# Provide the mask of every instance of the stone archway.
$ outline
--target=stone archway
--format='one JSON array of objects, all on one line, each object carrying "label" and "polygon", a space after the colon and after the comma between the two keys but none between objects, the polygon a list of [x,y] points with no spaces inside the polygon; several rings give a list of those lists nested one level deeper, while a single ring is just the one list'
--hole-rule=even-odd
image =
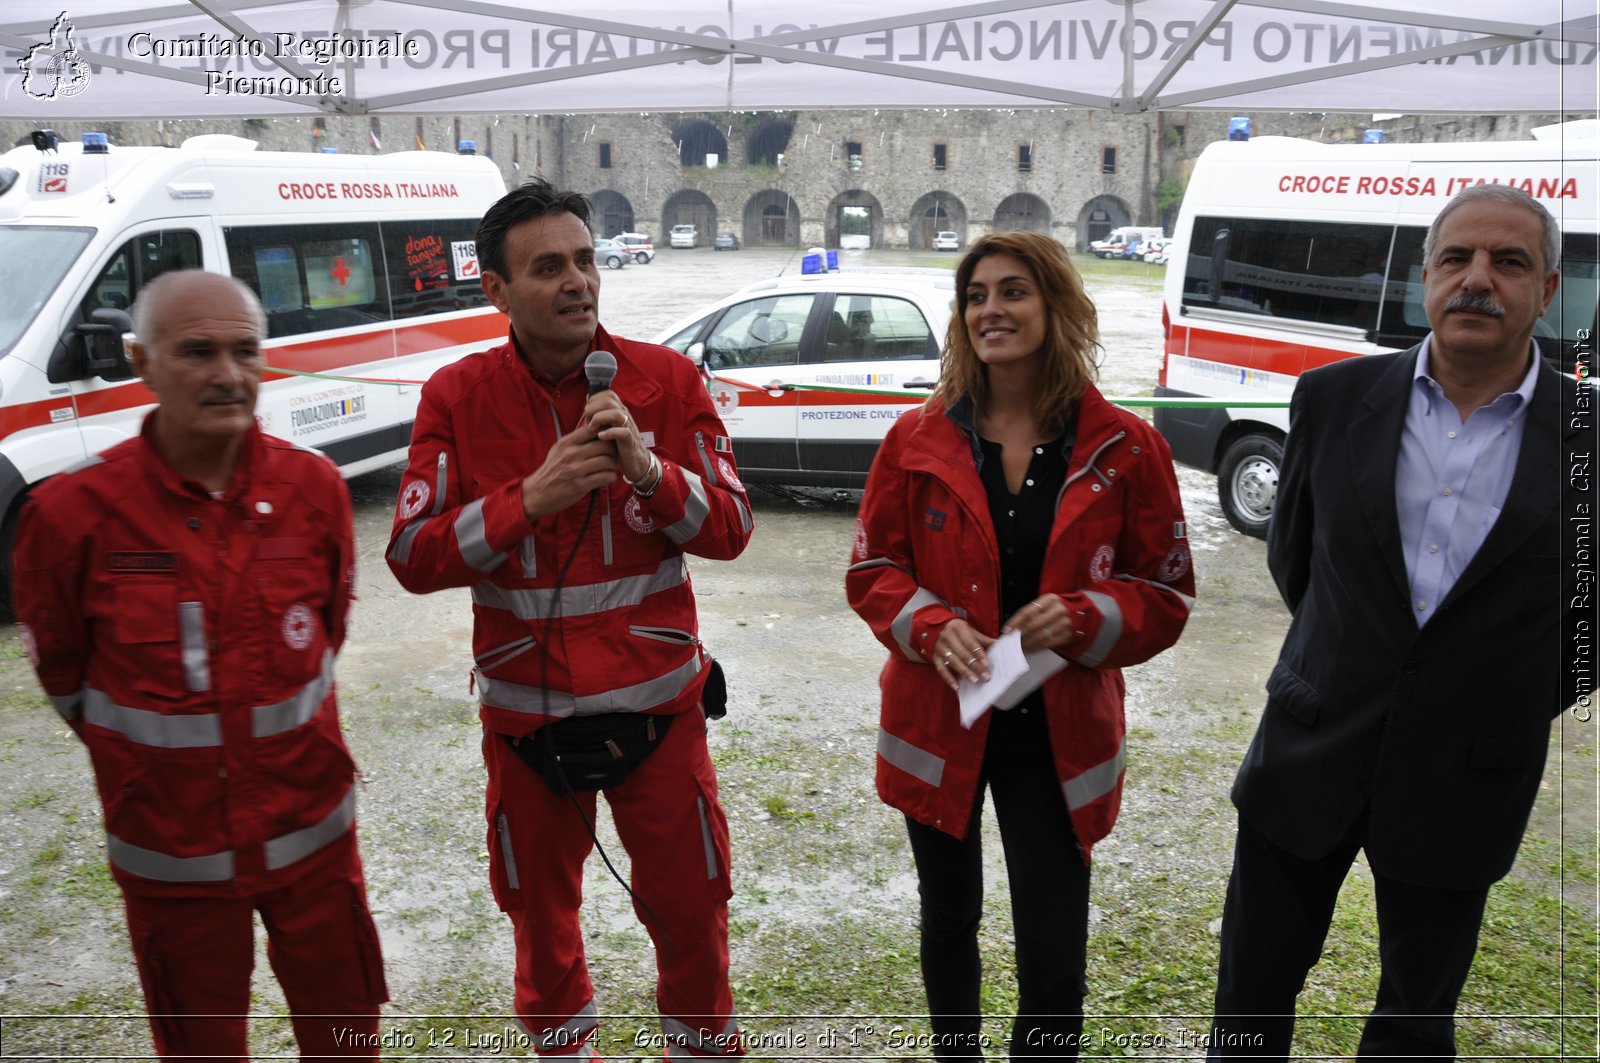
[{"label": "stone archway", "polygon": [[590,227],[597,237],[607,238],[614,236],[618,233],[635,231],[635,213],[631,202],[620,193],[608,189],[591,193],[589,197],[591,205]]},{"label": "stone archway", "polygon": [[963,247],[967,241],[966,234],[968,221],[966,205],[956,196],[942,191],[934,191],[919,197],[912,206],[908,220],[908,246],[914,249],[930,249],[934,236],[939,231],[956,231]]},{"label": "stone archway", "polygon": [[824,219],[824,242],[828,248],[845,248],[843,237],[849,236],[851,245],[858,245],[858,238],[865,235],[871,248],[884,246],[883,223],[883,210],[875,195],[860,189],[851,189],[837,195],[829,202]]},{"label": "stone archway", "polygon": [[742,243],[751,246],[797,246],[800,242],[800,214],[798,206],[790,195],[779,189],[768,189],[757,193],[748,200],[743,212],[744,231],[741,235]]},{"label": "stone archway", "polygon": [[1080,252],[1087,251],[1091,242],[1103,239],[1115,228],[1131,224],[1131,211],[1121,199],[1110,195],[1100,195],[1089,200],[1079,212],[1077,229],[1078,235],[1076,250]]},{"label": "stone archway", "polygon": [[1029,231],[1049,234],[1051,226],[1049,205],[1037,196],[1027,193],[1015,193],[1002,200],[995,210],[993,228],[997,231]]},{"label": "stone archway", "polygon": [[[703,119],[691,118],[678,122],[673,128],[672,134],[677,146],[680,163],[687,168],[726,165],[729,160],[729,152],[727,140],[720,128]],[[714,156],[716,163],[708,162]]]},{"label": "stone archway", "polygon": [[697,230],[697,246],[708,246],[717,232],[718,213],[714,203],[705,193],[692,189],[683,189],[670,196],[663,205],[661,247],[670,247],[669,235],[673,226],[681,224],[694,224]]},{"label": "stone archway", "polygon": [[762,122],[748,133],[746,145],[746,163],[751,166],[766,166],[777,167],[787,149],[793,133],[793,121],[786,119],[773,119]]}]

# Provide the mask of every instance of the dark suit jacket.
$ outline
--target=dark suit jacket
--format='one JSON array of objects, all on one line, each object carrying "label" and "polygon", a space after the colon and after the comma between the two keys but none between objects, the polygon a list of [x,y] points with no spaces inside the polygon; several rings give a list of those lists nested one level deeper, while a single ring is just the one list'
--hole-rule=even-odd
[{"label": "dark suit jacket", "polygon": [[1575,380],[1542,367],[1530,405],[1520,455],[1502,512],[1479,551],[1425,627],[1419,630],[1411,605],[1395,501],[1395,469],[1417,351],[1352,359],[1304,374],[1292,396],[1291,424],[1268,543],[1269,567],[1294,618],[1267,686],[1269,701],[1231,793],[1240,814],[1282,848],[1308,859],[1327,855],[1364,810],[1369,816],[1365,848],[1375,872],[1419,885],[1479,889],[1504,876],[1513,862],[1541,778],[1552,717],[1573,700],[1561,667],[1573,600],[1563,575],[1561,528],[1574,498],[1566,469],[1568,452],[1589,450],[1591,434],[1571,428]]}]

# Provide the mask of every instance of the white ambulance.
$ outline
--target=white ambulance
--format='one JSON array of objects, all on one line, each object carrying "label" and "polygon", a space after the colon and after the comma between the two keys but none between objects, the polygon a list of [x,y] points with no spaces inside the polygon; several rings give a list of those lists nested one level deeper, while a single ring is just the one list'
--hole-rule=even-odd
[{"label": "white ambulance", "polygon": [[1421,288],[1422,246],[1428,225],[1453,194],[1469,184],[1514,183],[1542,201],[1564,231],[1560,289],[1534,339],[1547,359],[1570,369],[1578,342],[1592,342],[1600,284],[1597,262],[1597,214],[1600,210],[1600,155],[1591,122],[1541,128],[1535,141],[1451,144],[1332,145],[1274,137],[1212,144],[1201,154],[1186,191],[1170,251],[1163,311],[1166,340],[1156,396],[1164,401],[1197,400],[1193,405],[1157,405],[1154,420],[1180,462],[1217,474],[1221,507],[1232,525],[1245,533],[1264,537],[1274,503],[1290,395],[1300,372],[1340,359],[1410,348],[1428,333]]},{"label": "white ambulance", "polygon": [[258,294],[267,313],[266,365],[256,413],[263,430],[327,453],[348,477],[404,458],[421,383],[439,367],[505,337],[505,319],[485,301],[479,283],[474,231],[486,208],[506,191],[499,172],[489,159],[419,151],[376,156],[258,152],[252,140],[220,135],[193,137],[178,148],[108,146],[101,134],[85,134],[85,144],[53,144],[53,134],[37,133],[33,142],[0,155],[0,436],[0,555],[7,569],[16,511],[29,486],[135,433],[154,396],[132,374],[122,348],[128,310],[143,285],[163,271],[194,267],[237,276]]}]

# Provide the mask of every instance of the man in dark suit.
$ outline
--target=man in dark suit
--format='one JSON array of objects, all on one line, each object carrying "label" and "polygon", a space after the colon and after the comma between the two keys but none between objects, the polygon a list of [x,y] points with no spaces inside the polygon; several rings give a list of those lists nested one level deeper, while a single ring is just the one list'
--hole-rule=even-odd
[{"label": "man in dark suit", "polygon": [[1564,708],[1561,641],[1572,596],[1563,594],[1559,532],[1569,503],[1561,456],[1576,447],[1575,381],[1543,365],[1530,336],[1559,286],[1560,233],[1548,210],[1515,188],[1485,185],[1455,195],[1435,219],[1424,248],[1423,302],[1433,332],[1412,351],[1342,361],[1302,376],[1296,391],[1268,548],[1269,567],[1294,618],[1267,686],[1269,701],[1231,792],[1240,820],[1224,913],[1210,1058],[1289,1055],[1296,996],[1321,952],[1339,889],[1358,850],[1364,849],[1374,880],[1381,969],[1377,997],[1358,1046],[1363,1059],[1454,1055],[1454,1008],[1471,966],[1489,886],[1512,866],[1542,774],[1552,717]]}]

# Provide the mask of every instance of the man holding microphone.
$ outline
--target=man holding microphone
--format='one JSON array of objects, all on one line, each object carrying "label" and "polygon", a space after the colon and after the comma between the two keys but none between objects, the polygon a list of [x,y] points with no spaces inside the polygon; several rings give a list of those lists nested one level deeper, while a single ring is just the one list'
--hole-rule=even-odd
[{"label": "man holding microphone", "polygon": [[715,664],[701,646],[685,554],[728,560],[742,552],[752,530],[751,514],[725,431],[692,364],[672,350],[612,337],[598,323],[598,285],[587,199],[535,179],[510,192],[488,211],[476,235],[484,291],[511,322],[509,342],[441,369],[422,393],[387,557],[400,584],[417,593],[470,585],[474,604],[474,669],[488,772],[487,821],[493,892],[512,922],[516,941],[515,1011],[541,1055],[591,1059],[598,1022],[578,918],[583,865],[594,844],[595,792],[604,790],[621,840],[632,858],[634,903],[656,946],[663,1041],[668,1058],[743,1054],[727,975],[728,833],[705,740],[705,703],[716,699]]}]

